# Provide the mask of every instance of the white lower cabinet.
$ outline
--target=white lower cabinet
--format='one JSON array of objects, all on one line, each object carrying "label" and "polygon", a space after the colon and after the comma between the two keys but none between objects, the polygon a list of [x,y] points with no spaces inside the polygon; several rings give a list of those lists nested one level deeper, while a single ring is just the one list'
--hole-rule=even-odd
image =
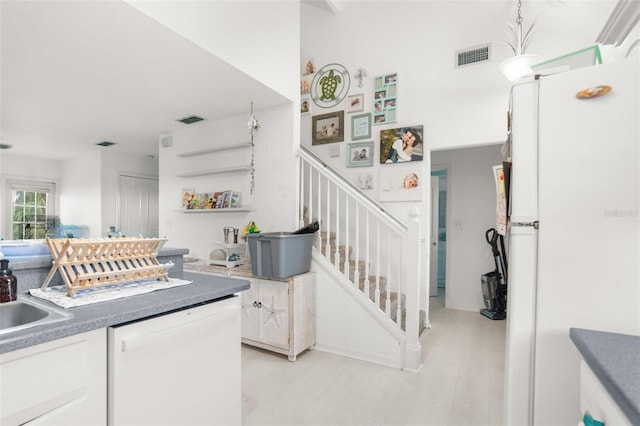
[{"label": "white lower cabinet", "polygon": [[[631,425],[631,423],[607,391],[591,369],[584,360],[581,360],[580,367],[580,408],[583,415],[589,414],[592,419],[603,423],[608,426],[624,426]],[[580,425],[584,426],[585,422],[580,422]]]},{"label": "white lower cabinet", "polygon": [[109,352],[108,363],[108,425],[239,425],[241,421],[241,365],[240,336],[240,297],[232,297],[227,299],[108,329]]},{"label": "white lower cabinet", "polygon": [[0,355],[0,423],[4,426],[28,424],[29,425],[106,425],[106,330],[103,328],[14,351]]},{"label": "white lower cabinet", "polygon": [[282,280],[257,278],[250,278],[251,288],[241,293],[242,329],[242,342],[251,345],[287,355],[290,361],[295,361],[298,354],[305,350],[313,347],[315,343],[315,283],[314,274],[310,272],[291,277]]}]

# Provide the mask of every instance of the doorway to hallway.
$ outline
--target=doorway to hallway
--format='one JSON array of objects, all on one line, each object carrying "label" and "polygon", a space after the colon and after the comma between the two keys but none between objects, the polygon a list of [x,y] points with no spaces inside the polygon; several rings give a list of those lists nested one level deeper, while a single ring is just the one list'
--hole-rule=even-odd
[{"label": "doorway to hallway", "polygon": [[432,182],[434,182],[432,191],[437,190],[437,195],[433,194],[435,198],[433,203],[434,209],[432,213],[432,229],[437,233],[437,237],[432,243],[432,247],[435,247],[431,264],[436,270],[432,275],[435,279],[437,284],[432,286],[431,295],[437,297],[441,302],[444,307],[445,303],[446,283],[446,256],[447,226],[446,220],[447,216],[447,172],[446,168],[434,168],[431,172]]}]

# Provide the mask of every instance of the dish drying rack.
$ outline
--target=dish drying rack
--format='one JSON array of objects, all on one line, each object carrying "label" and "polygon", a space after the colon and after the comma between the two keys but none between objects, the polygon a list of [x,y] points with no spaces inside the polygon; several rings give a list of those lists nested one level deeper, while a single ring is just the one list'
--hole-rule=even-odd
[{"label": "dish drying rack", "polygon": [[157,253],[167,240],[167,238],[119,237],[117,238],[87,239],[74,238],[62,239],[54,239],[46,238],[45,242],[48,246],[54,259],[52,267],[40,289],[45,290],[52,279],[56,271],[59,271],[66,286],[68,296],[75,298],[75,290],[139,280],[157,278],[168,282],[168,275],[167,270],[172,267],[174,263],[160,264],[157,259]]}]

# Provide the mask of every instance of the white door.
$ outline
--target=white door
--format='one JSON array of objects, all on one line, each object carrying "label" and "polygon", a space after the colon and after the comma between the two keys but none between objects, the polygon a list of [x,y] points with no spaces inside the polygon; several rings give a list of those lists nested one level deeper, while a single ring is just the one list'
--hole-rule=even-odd
[{"label": "white door", "polygon": [[439,225],[438,221],[439,215],[439,176],[431,176],[431,220],[430,243],[430,264],[429,287],[429,296],[437,296],[438,266],[438,239]]},{"label": "white door", "polygon": [[126,236],[130,236],[157,237],[159,230],[159,206],[158,202],[159,192],[157,179],[151,178],[121,175],[119,179],[119,230]]}]

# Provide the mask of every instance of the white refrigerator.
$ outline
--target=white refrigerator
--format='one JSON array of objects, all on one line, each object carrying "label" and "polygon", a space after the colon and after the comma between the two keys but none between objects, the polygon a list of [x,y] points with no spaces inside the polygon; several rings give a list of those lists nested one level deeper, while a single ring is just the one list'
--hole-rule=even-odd
[{"label": "white refrigerator", "polygon": [[[509,284],[505,370],[505,425],[575,425],[583,418],[579,406],[579,354],[569,337],[569,328],[575,327],[636,335],[640,335],[640,226],[639,209],[640,187],[640,58],[636,56],[625,60],[541,77],[514,86],[512,96],[512,154],[509,245]],[[586,89],[597,88],[588,93],[593,95],[608,91],[601,86],[610,86],[610,93],[580,99],[576,94]]]}]

